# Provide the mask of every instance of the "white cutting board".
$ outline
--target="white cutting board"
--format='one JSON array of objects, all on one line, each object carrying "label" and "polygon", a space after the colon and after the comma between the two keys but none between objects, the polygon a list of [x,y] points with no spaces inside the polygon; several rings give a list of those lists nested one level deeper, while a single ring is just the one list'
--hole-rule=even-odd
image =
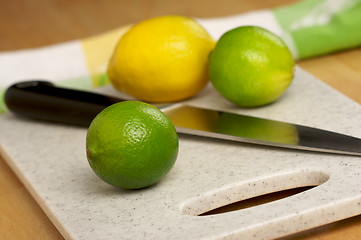
[{"label": "white cutting board", "polygon": [[[361,158],[357,157],[315,153],[258,146],[204,138],[180,135],[180,151],[176,164],[169,174],[155,186],[143,190],[127,191],[110,186],[100,180],[91,170],[86,160],[85,149],[86,129],[26,120],[18,118],[8,112],[0,117],[0,135],[1,151],[5,156],[7,161],[66,239],[217,239],[221,238],[234,239],[269,239],[279,237],[356,215],[361,214]],[[254,109],[239,109],[220,97],[210,85],[196,98],[188,102],[193,105],[225,110],[301,124],[361,137],[361,106],[331,88],[297,67],[294,81],[283,97],[272,105]],[[279,190],[310,185],[318,186],[293,196],[269,203],[237,211],[207,216],[193,216],[198,213],[230,202],[248,198]]]}]

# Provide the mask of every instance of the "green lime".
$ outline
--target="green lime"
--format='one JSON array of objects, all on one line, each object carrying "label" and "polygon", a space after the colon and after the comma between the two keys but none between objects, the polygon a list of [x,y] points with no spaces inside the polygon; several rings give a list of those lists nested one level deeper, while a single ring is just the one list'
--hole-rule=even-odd
[{"label": "green lime", "polygon": [[95,173],[104,181],[112,185],[128,189],[137,189],[147,187],[156,183],[170,171],[176,160],[178,153],[178,137],[174,127],[169,119],[165,114],[155,107],[146,103],[135,101],[124,101],[110,106],[105,109],[95,117],[88,130],[86,140],[86,151],[89,164]]},{"label": "green lime", "polygon": [[265,29],[253,26],[244,26],[233,29],[227,32],[220,38],[210,56],[209,74],[212,83],[216,90],[228,100],[242,107],[255,107],[271,103],[280,97],[291,84],[293,77],[295,64],[292,56],[289,50],[285,44],[279,37]]}]

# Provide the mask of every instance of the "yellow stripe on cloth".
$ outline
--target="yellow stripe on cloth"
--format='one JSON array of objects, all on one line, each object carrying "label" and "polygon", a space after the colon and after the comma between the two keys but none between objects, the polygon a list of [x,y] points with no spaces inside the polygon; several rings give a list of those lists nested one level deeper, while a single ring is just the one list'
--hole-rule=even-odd
[{"label": "yellow stripe on cloth", "polygon": [[106,71],[109,60],[119,39],[128,31],[131,25],[127,25],[105,33],[95,36],[83,39],[81,40],[82,44],[87,66],[91,75],[92,81],[94,87],[102,86],[108,83],[108,79],[106,75]]}]

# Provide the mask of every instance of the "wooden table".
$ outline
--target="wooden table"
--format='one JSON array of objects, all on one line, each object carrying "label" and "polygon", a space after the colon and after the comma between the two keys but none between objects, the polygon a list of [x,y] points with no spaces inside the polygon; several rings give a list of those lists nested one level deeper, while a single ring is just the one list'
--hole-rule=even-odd
[{"label": "wooden table", "polygon": [[[177,14],[196,17],[217,17],[240,13],[258,9],[275,7],[296,1],[292,0],[264,0],[260,1],[248,0],[181,0],[136,0],[132,1],[120,0],[87,1],[83,0],[13,0],[11,1],[0,1],[0,51],[37,47],[84,37],[90,36],[151,17],[160,15]],[[3,159],[0,156],[0,239],[64,239]],[[339,53],[298,62],[300,66],[359,103],[361,103],[361,49],[355,49]],[[284,239],[361,239],[361,216],[355,217],[290,236]]]}]

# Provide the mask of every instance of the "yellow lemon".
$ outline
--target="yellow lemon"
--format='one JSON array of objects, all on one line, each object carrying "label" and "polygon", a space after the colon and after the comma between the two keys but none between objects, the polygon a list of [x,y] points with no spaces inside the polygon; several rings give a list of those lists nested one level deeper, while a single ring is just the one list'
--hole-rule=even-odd
[{"label": "yellow lemon", "polygon": [[131,95],[138,99],[150,102],[172,102],[188,98],[193,96],[201,90],[208,82],[208,55],[216,43],[201,25],[191,18],[180,16],[163,16],[146,20],[135,25],[125,34],[121,38],[117,44],[108,66],[108,77],[115,88],[121,91]]}]

